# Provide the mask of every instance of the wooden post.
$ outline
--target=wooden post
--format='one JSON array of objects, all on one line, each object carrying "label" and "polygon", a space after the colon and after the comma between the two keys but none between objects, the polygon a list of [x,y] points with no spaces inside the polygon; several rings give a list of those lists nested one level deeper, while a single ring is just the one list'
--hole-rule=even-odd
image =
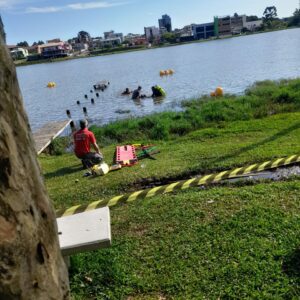
[{"label": "wooden post", "polygon": [[0,299],[20,299],[24,300],[41,299],[51,299],[64,300],[69,299],[69,290],[67,270],[59,247],[55,212],[48,196],[43,180],[36,153],[30,128],[23,104],[17,80],[16,71],[9,53],[5,45],[3,27],[0,19],[0,129],[0,244]]},{"label": "wooden post", "polygon": [[76,127],[74,122],[73,119],[70,123],[71,131],[74,132],[76,131]]}]

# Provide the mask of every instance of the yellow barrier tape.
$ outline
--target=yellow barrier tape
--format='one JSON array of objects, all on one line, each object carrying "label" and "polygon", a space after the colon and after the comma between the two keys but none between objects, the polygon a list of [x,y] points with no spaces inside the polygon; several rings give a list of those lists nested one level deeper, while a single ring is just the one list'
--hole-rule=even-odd
[{"label": "yellow barrier tape", "polygon": [[111,207],[121,203],[127,203],[155,196],[161,194],[169,193],[175,190],[184,190],[191,187],[213,183],[216,183],[226,179],[235,178],[255,172],[260,172],[264,170],[268,170],[300,162],[300,155],[294,155],[287,158],[280,158],[272,161],[268,161],[260,164],[254,164],[250,166],[239,168],[229,171],[225,171],[215,174],[206,175],[200,178],[199,180],[196,178],[185,180],[180,181],[166,185],[155,187],[154,188],[137,191],[130,194],[120,195],[108,200],[102,200],[96,201],[86,205],[80,205],[74,206],[65,210],[61,210],[56,213],[57,217],[67,216],[82,212],[91,210],[106,206]]}]

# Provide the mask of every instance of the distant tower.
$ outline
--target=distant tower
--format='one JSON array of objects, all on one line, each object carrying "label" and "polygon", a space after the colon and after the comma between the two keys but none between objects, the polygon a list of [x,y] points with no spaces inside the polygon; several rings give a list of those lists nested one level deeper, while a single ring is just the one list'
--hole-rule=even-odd
[{"label": "distant tower", "polygon": [[162,31],[162,29],[166,29],[169,32],[173,31],[172,30],[172,24],[170,16],[169,16],[166,14],[162,16],[162,18],[158,20],[159,23],[159,27]]},{"label": "distant tower", "polygon": [[77,36],[79,43],[86,43],[88,44],[91,40],[90,34],[88,32],[84,31],[80,31]]}]

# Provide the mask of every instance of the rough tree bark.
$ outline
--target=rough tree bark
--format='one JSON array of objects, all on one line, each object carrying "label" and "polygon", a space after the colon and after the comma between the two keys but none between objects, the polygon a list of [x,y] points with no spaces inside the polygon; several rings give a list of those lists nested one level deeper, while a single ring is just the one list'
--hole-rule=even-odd
[{"label": "rough tree bark", "polygon": [[5,37],[0,17],[0,299],[8,300],[15,299],[24,299],[29,300],[40,299],[45,300],[50,299],[57,300],[69,298],[68,274],[60,252],[58,241],[55,214],[45,189],[39,166],[27,117],[24,110],[21,96],[17,81],[15,69],[5,45]]}]

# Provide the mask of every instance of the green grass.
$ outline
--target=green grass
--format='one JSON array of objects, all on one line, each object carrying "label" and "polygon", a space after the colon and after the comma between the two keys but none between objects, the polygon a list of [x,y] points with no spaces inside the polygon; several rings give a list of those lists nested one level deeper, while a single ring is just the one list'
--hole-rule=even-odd
[{"label": "green grass", "polygon": [[111,210],[112,222],[113,244],[109,249],[82,254],[72,257],[70,274],[72,292],[76,299],[294,299],[300,299],[299,279],[300,255],[299,251],[300,229],[300,180],[295,180],[287,182],[258,184],[254,186],[240,186],[216,187],[206,190],[194,189],[172,195],[165,195]]},{"label": "green grass", "polygon": [[[119,171],[110,173],[106,176],[89,179],[81,177],[86,172],[82,170],[79,160],[75,158],[73,154],[69,154],[58,156],[41,156],[40,160],[42,164],[50,197],[53,201],[56,208],[66,208],[73,205],[88,203],[95,200],[104,199],[141,188],[145,182],[161,182],[184,178],[201,173],[215,172],[249,164],[300,153],[299,139],[300,135],[300,113],[290,113],[277,115],[259,120],[238,121],[198,130],[181,137],[168,141],[151,141],[157,145],[162,153],[155,155],[156,160],[144,159],[135,166],[130,168],[124,168]],[[107,163],[112,163],[114,155],[115,146],[110,146],[103,149],[104,156]],[[127,142],[138,142],[138,139]],[[80,179],[78,183],[74,183],[76,179]]]},{"label": "green grass", "polygon": [[[299,199],[300,177],[281,182],[239,183],[199,188],[159,196],[125,205],[116,206],[111,209],[111,219],[113,243],[110,248],[76,255],[71,258],[70,281],[72,296],[75,300],[90,299],[294,299],[300,299],[300,203]],[[152,143],[157,145],[161,152],[155,156],[156,160],[144,159],[135,166],[110,173],[103,177],[85,178],[79,160],[72,154],[64,154],[57,156],[39,156],[50,197],[56,209],[67,208],[73,205],[83,204],[133,191],[152,184],[161,184],[201,174],[206,174],[300,153],[300,114],[299,100],[300,80],[258,83],[241,97],[229,96],[215,100],[202,99],[185,103],[186,111],[178,113],[166,113],[114,123],[95,130],[100,144],[107,145],[102,148],[106,162],[112,163],[116,140],[120,143]],[[58,141],[58,151],[63,141]]]}]

